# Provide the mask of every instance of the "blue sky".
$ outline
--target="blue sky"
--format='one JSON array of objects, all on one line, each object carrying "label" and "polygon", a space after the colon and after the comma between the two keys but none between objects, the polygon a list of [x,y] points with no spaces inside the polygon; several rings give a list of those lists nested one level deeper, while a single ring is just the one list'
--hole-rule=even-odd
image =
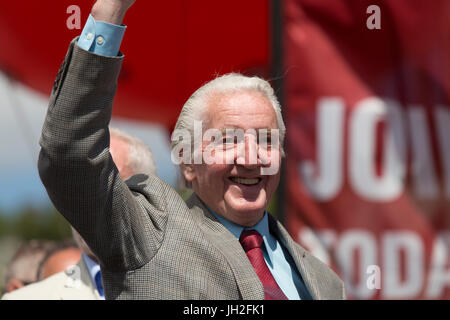
[{"label": "blue sky", "polygon": [[[20,84],[11,84],[5,76],[0,73],[0,212],[7,213],[13,212],[27,206],[44,208],[51,205],[45,190],[40,181],[37,170],[37,159],[39,151],[38,142],[47,107],[48,97],[35,92]],[[132,121],[115,117],[110,124],[119,128],[143,140],[152,149],[158,169],[158,175],[173,186],[177,183],[177,168],[171,163],[169,144],[169,134],[164,128],[154,124]]]}]

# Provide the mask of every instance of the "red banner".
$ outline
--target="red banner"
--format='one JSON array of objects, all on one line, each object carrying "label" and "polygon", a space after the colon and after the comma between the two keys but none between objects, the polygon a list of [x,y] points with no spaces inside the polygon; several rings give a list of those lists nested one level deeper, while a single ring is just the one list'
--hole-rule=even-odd
[{"label": "red banner", "polygon": [[[198,0],[194,1],[176,0],[172,1],[139,1],[128,11],[124,21],[128,28],[120,49],[126,56],[120,75],[113,115],[142,121],[158,123],[170,129],[174,125],[183,104],[196,89],[219,74],[235,71],[267,77],[269,73],[270,52],[269,29],[269,2],[257,0],[241,1],[237,0],[223,1]],[[94,1],[59,0],[55,1],[0,1],[0,8],[0,72],[5,72],[17,80],[45,94],[50,94],[56,74],[71,40],[80,34]]]},{"label": "red banner", "polygon": [[450,299],[450,293],[450,97],[450,1],[414,1],[408,0],[382,1],[343,1],[289,0],[284,2],[285,84],[287,137],[287,206],[286,223],[293,238],[335,269],[345,282],[348,297],[352,299]]}]

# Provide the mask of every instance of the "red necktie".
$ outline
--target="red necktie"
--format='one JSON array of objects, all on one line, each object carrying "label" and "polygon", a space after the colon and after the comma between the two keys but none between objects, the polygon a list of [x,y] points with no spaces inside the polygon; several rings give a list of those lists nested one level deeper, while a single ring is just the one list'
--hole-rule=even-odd
[{"label": "red necktie", "polygon": [[266,264],[263,254],[262,247],[263,243],[263,239],[261,235],[255,230],[244,230],[241,235],[239,240],[251,263],[263,285],[265,294],[265,300],[287,300],[287,298],[282,291],[276,282]]}]

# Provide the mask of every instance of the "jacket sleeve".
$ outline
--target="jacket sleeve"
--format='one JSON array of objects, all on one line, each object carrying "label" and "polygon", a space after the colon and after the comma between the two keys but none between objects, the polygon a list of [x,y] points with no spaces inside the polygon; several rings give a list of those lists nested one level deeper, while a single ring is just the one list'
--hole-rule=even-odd
[{"label": "jacket sleeve", "polygon": [[57,209],[82,236],[99,260],[102,267],[112,271],[123,271],[135,269],[143,265],[155,255],[162,241],[167,218],[164,194],[170,187],[156,177],[135,179],[137,185],[150,182],[154,195],[150,197],[139,192],[143,188],[135,187],[133,192],[122,180],[109,152],[109,133],[108,129],[117,82],[123,58],[122,54],[116,57],[106,57],[80,49],[74,39],[71,43],[68,52],[56,78],[40,140],[41,149],[38,162],[39,174],[51,200]]}]

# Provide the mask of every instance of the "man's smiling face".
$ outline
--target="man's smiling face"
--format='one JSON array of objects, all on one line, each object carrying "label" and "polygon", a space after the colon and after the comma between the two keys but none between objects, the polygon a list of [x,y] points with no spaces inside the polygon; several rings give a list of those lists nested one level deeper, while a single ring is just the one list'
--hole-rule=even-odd
[{"label": "man's smiling face", "polygon": [[[260,141],[258,132],[265,130],[270,133],[270,129],[278,129],[276,114],[269,100],[261,93],[253,91],[237,91],[239,92],[218,93],[209,99],[208,108],[203,126],[205,130],[213,128],[223,131],[223,147],[212,152],[217,158],[233,156],[233,163],[226,161],[218,161],[219,163],[208,164],[204,161],[200,164],[191,165],[189,170],[184,172],[186,179],[192,183],[192,188],[202,201],[217,213],[231,221],[244,226],[253,226],[261,219],[268,204],[279,183],[279,162],[281,162],[281,154],[280,147],[273,148],[267,147]],[[246,132],[252,129],[256,132],[255,136],[245,135],[245,143],[240,145],[245,151],[240,158],[235,152],[228,152],[238,148],[236,141],[225,134],[226,129],[240,129]],[[260,168],[270,166],[270,163],[261,164],[261,151],[268,149],[270,159],[278,163],[276,173],[271,175],[263,175]],[[210,143],[203,141],[203,150]]]}]

